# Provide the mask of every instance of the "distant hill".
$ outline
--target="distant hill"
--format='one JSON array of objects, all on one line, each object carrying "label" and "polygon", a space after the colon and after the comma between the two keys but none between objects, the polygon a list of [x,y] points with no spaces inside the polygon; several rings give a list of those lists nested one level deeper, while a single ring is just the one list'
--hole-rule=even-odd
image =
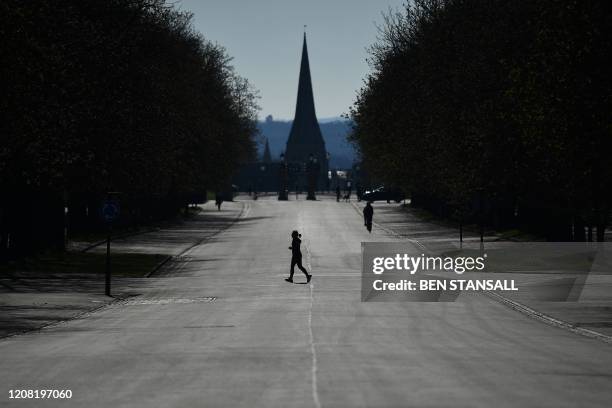
[{"label": "distant hill", "polygon": [[339,116],[335,116],[337,117],[319,118],[318,119],[319,123],[321,124],[333,122],[346,122],[346,119],[343,118]]},{"label": "distant hill", "polygon": [[[326,120],[324,119],[319,122],[322,134],[325,141],[327,151],[330,153],[330,168],[351,168],[355,157],[355,152],[352,146],[345,140],[350,128],[349,122],[341,118],[331,118]],[[277,161],[280,155],[286,148],[287,139],[292,125],[292,121],[277,121],[268,116],[265,121],[258,122],[258,127],[262,135],[268,138],[273,159]],[[261,156],[263,152],[263,143],[259,144],[259,155]]]}]

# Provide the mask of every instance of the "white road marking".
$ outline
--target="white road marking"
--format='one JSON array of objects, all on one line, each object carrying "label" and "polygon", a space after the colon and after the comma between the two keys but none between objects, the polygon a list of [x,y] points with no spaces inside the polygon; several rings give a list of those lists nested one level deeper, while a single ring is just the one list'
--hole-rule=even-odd
[{"label": "white road marking", "polygon": [[[313,292],[313,284],[311,280],[310,287],[310,305],[308,322],[309,330],[310,343],[312,358],[312,391],[314,403],[316,408],[321,408],[321,404],[319,398],[317,384],[317,357],[313,334],[312,323],[312,315],[314,299]],[[311,272],[312,271],[308,262],[308,264]]]},{"label": "white road marking", "polygon": [[[314,404],[316,408],[321,408],[322,406],[320,402],[318,391],[317,370],[318,372],[317,360],[317,356],[313,332],[312,321],[314,298],[314,285],[312,279],[309,286],[310,290],[310,303],[308,320],[309,336],[309,340],[312,358],[311,373],[312,393]],[[312,275],[311,252],[307,242],[305,239],[304,246],[306,253],[306,264],[308,272]]]}]

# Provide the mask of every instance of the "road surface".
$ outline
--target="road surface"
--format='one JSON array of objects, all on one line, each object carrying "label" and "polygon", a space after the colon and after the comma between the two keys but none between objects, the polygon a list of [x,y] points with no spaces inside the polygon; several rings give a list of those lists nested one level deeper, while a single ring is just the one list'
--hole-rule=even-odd
[{"label": "road surface", "polygon": [[[121,407],[366,407],[427,407],[608,406],[612,400],[612,346],[534,321],[483,295],[462,296],[454,303],[360,303],[360,241],[394,239],[375,229],[370,236],[352,205],[331,200],[279,202],[271,198],[223,204],[243,206],[242,216],[233,226],[186,253],[179,261],[171,263],[162,274],[149,279],[143,296],[117,303],[82,318],[32,333],[0,340],[2,406]],[[283,279],[288,275],[290,234],[293,229],[302,231],[305,266],[315,275],[311,284],[287,284]],[[8,400],[9,389],[44,389],[72,389],[71,400]],[[304,276],[296,271],[296,282],[303,282]]]}]

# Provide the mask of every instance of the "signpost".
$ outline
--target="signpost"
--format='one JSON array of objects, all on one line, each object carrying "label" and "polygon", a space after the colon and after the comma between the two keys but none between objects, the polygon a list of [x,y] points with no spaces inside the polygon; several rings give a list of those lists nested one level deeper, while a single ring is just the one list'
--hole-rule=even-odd
[{"label": "signpost", "polygon": [[111,260],[110,247],[112,228],[112,223],[120,216],[120,207],[118,201],[112,197],[119,193],[108,192],[107,197],[101,208],[101,214],[102,218],[107,225],[106,255],[105,282],[105,296],[111,296]]}]

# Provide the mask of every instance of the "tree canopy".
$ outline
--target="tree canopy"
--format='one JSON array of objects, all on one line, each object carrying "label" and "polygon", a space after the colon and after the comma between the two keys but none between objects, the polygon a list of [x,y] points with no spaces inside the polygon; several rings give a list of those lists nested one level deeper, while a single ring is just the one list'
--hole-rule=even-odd
[{"label": "tree canopy", "polygon": [[[10,218],[34,197],[58,198],[77,212],[89,201],[96,200],[107,191],[119,191],[125,207],[134,216],[145,213],[155,216],[184,204],[189,195],[224,187],[238,164],[252,157],[256,129],[257,95],[249,83],[235,72],[224,48],[207,40],[192,28],[190,14],[176,9],[162,0],[82,0],[34,1],[0,0],[0,37],[3,60],[0,71],[3,93],[0,99],[0,108],[4,114],[0,134],[0,186],[6,198],[2,204],[3,232],[24,227],[10,226]],[[158,202],[166,202],[163,211]]]},{"label": "tree canopy", "polygon": [[383,182],[399,186],[409,192],[414,203],[445,216],[467,218],[481,216],[497,226],[521,225],[541,231],[553,239],[584,239],[585,226],[597,226],[600,240],[608,218],[611,196],[612,169],[608,160],[612,138],[610,117],[612,98],[612,85],[606,62],[612,54],[612,13],[610,4],[603,1],[584,2],[577,0],[539,0],[533,1],[417,0],[407,3],[401,10],[387,13],[378,41],[370,48],[370,62],[373,71],[367,78],[350,112],[354,127],[350,138],[357,146],[368,171]]}]

